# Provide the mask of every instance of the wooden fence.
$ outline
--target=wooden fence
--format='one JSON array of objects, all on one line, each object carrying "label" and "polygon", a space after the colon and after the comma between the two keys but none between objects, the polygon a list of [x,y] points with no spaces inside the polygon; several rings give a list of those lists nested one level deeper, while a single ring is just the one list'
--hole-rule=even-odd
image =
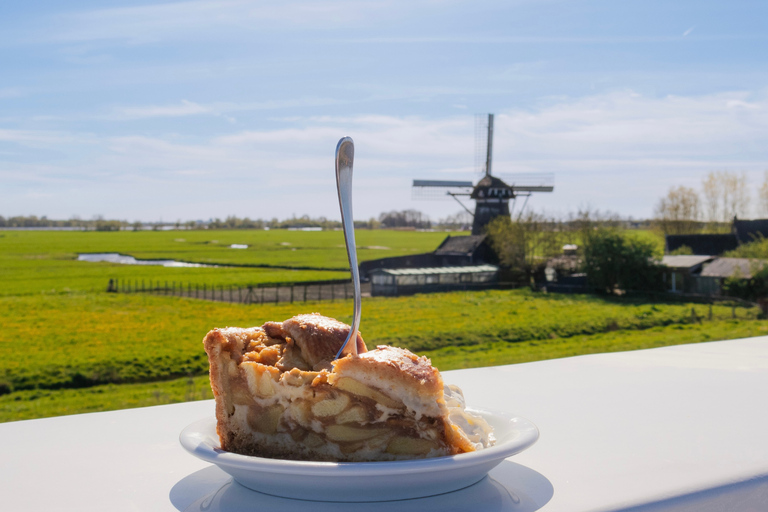
[{"label": "wooden fence", "polygon": [[[231,286],[204,284],[194,284],[189,282],[121,279],[110,279],[106,291],[116,293],[149,293],[157,295],[184,297],[223,302],[251,304],[308,302],[309,301],[330,301],[352,299],[354,291],[351,280],[340,280],[286,283],[266,283],[244,286]],[[370,283],[362,283],[362,296],[370,296]]]}]

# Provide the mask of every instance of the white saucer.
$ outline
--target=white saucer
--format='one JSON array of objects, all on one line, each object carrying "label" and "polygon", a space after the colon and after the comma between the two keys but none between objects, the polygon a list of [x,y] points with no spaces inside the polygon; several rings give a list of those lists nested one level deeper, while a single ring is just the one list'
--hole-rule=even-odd
[{"label": "white saucer", "polygon": [[481,415],[493,426],[497,442],[492,447],[474,452],[452,456],[408,461],[387,462],[343,463],[281,460],[240,455],[221,450],[215,418],[205,418],[186,427],[179,436],[182,446],[193,455],[218,466],[245,487],[267,494],[297,499],[320,501],[362,502],[399,500],[436,495],[464,488],[477,482],[506,458],[530,447],[538,439],[539,433],[535,424],[519,416],[479,409],[468,409],[468,411]]}]

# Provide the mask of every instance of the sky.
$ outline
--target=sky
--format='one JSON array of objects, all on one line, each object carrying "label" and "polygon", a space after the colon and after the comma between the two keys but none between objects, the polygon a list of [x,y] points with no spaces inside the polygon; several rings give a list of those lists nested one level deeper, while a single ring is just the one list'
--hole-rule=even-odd
[{"label": "sky", "polygon": [[475,180],[475,114],[495,113],[493,170],[497,173],[554,173],[554,193],[533,195],[527,207],[560,217],[584,208],[615,212],[624,217],[646,218],[671,187],[683,185],[698,189],[709,171],[744,172],[753,191],[762,185],[768,162],[768,1],[713,0],[387,0],[349,1],[237,0],[158,2],[32,0],[0,3],[0,214],[115,219],[168,222],[226,217],[283,218],[305,215],[339,218],[334,172],[334,149],[343,135],[355,139],[354,215],[364,220],[389,210],[417,209],[435,219],[461,211],[455,201],[412,198],[412,179]]}]

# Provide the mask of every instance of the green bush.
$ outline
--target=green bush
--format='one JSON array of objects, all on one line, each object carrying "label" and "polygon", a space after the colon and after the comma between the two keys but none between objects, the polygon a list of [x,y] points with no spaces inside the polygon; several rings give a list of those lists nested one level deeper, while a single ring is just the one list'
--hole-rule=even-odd
[{"label": "green bush", "polygon": [[584,249],[584,268],[591,286],[607,293],[614,293],[619,290],[661,291],[663,289],[662,268],[654,258],[654,245],[646,240],[626,237],[617,231],[609,228],[601,228],[592,232],[585,238]]},{"label": "green bush", "polygon": [[768,297],[768,266],[763,266],[757,270],[758,263],[755,262],[756,269],[753,273],[752,277],[748,278],[743,277],[737,273],[726,279],[723,285],[723,293],[728,296],[742,299],[754,302],[758,299]]}]

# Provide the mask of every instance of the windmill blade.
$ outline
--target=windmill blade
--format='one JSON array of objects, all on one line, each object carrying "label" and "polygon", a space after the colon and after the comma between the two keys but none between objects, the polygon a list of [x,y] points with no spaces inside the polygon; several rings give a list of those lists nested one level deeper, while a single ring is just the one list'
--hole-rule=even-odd
[{"label": "windmill blade", "polygon": [[470,181],[462,181],[440,180],[413,180],[413,187],[440,187],[463,188],[472,188],[474,184]]},{"label": "windmill blade", "polygon": [[475,114],[475,169],[478,174],[483,175],[488,174],[492,156],[493,132],[493,114]]},{"label": "windmill blade", "polygon": [[473,183],[469,181],[437,180],[413,180],[412,195],[414,199],[439,199],[450,198],[455,195],[468,195],[472,192]]},{"label": "windmill blade", "polygon": [[516,193],[521,192],[525,193],[540,192],[553,192],[554,188],[554,173],[510,173],[508,174],[500,174],[499,177],[512,188]]}]

